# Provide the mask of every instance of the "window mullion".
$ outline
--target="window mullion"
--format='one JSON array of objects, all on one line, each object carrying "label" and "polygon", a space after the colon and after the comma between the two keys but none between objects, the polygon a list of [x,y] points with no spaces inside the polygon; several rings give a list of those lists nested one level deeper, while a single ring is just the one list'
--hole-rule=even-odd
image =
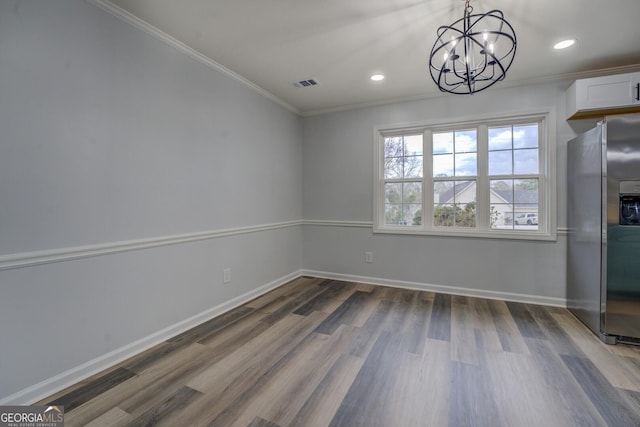
[{"label": "window mullion", "polygon": [[488,173],[488,125],[479,125],[477,131],[477,148],[478,152],[477,161],[477,214],[477,229],[484,232],[490,228],[489,223],[490,197]]},{"label": "window mullion", "polygon": [[428,129],[423,132],[423,179],[422,222],[422,228],[429,230],[433,229],[433,202],[434,198],[433,191],[433,164],[432,131]]},{"label": "window mullion", "polygon": [[384,137],[381,133],[376,135],[374,146],[374,187],[375,191],[373,199],[374,211],[374,227],[381,228],[384,224],[385,187],[384,170]]},{"label": "window mullion", "polygon": [[548,188],[548,180],[551,169],[549,164],[550,156],[547,155],[546,151],[548,148],[548,141],[546,141],[546,133],[543,127],[544,120],[538,123],[538,131],[539,139],[538,144],[539,150],[538,154],[539,158],[538,181],[538,197],[539,213],[538,217],[539,221],[539,229],[542,230],[549,231],[550,221],[549,201],[547,192]]}]

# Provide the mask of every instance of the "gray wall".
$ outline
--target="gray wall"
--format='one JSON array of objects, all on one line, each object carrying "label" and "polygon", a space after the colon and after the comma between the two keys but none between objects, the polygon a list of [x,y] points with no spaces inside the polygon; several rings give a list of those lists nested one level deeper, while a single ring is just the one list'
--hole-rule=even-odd
[{"label": "gray wall", "polygon": [[[73,253],[95,245],[115,248],[113,254],[0,270],[0,399],[126,346],[191,317],[301,270],[301,118],[233,79],[219,73],[82,0],[0,1],[0,261],[30,259],[51,252]],[[125,251],[128,242],[264,225],[267,229],[211,239]],[[222,285],[222,268],[232,268],[232,283]],[[278,228],[267,225],[292,221],[293,225]]]},{"label": "gray wall", "polygon": [[[567,81],[512,88],[496,88],[470,96],[446,96],[430,99],[361,109],[305,118],[303,124],[303,217],[314,225],[306,226],[303,232],[304,252],[303,264],[306,271],[389,284],[408,282],[413,286],[437,289],[443,285],[456,292],[563,305],[565,297],[566,196],[566,142],[578,132],[592,126],[593,122],[567,123],[565,117],[564,92],[571,82]],[[442,120],[484,114],[504,114],[544,107],[556,107],[556,137],[557,185],[557,220],[560,233],[556,242],[545,242],[373,234],[370,227],[349,226],[350,221],[372,222],[373,218],[373,131],[374,127]],[[369,265],[364,262],[364,251],[373,251],[374,262]],[[322,221],[337,221],[337,226],[320,225]]]}]

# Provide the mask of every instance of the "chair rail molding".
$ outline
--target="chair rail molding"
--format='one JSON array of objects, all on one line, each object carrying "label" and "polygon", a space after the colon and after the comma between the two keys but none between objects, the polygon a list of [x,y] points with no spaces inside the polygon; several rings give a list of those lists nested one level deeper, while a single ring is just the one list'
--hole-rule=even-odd
[{"label": "chair rail molding", "polygon": [[267,231],[297,226],[301,225],[303,221],[296,220],[242,227],[221,229],[190,233],[108,243],[30,252],[12,254],[0,256],[0,271],[74,260],[131,251],[147,249],[156,247],[186,243]]}]

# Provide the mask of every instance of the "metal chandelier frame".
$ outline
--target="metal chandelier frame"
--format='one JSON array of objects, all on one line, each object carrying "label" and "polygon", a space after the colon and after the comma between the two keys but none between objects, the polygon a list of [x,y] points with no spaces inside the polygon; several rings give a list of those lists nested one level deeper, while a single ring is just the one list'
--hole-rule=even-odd
[{"label": "metal chandelier frame", "polygon": [[447,26],[442,26],[438,28],[436,41],[430,54],[429,67],[431,76],[441,91],[456,94],[471,94],[484,90],[505,78],[506,72],[511,65],[515,56],[517,42],[515,32],[500,10],[494,10],[481,14],[473,14],[473,9],[469,4],[470,0],[465,0],[465,6],[464,17]]}]

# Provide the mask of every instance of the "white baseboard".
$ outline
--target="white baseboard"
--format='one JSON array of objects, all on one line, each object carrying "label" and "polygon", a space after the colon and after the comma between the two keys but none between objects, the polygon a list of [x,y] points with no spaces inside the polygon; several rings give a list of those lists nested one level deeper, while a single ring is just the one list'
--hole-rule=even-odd
[{"label": "white baseboard", "polygon": [[561,307],[566,308],[566,299],[507,292],[503,292],[450,286],[414,282],[400,281],[396,280],[355,275],[334,273],[328,272],[302,269],[302,275],[328,279],[364,283],[369,284],[402,288],[465,296],[508,301],[523,303]]},{"label": "white baseboard", "polygon": [[166,340],[237,307],[302,275],[302,271],[296,271],[230,300],[143,338],[57,375],[13,394],[0,399],[0,405],[30,405],[87,378],[113,366]]},{"label": "white baseboard", "polygon": [[30,405],[91,376],[96,374],[185,331],[237,307],[294,279],[303,276],[311,276],[321,278],[371,284],[376,285],[419,290],[474,297],[561,307],[566,307],[566,299],[516,293],[492,291],[405,281],[302,269],[289,274],[260,287],[198,314],[118,349],[1,399],[0,405]]}]

